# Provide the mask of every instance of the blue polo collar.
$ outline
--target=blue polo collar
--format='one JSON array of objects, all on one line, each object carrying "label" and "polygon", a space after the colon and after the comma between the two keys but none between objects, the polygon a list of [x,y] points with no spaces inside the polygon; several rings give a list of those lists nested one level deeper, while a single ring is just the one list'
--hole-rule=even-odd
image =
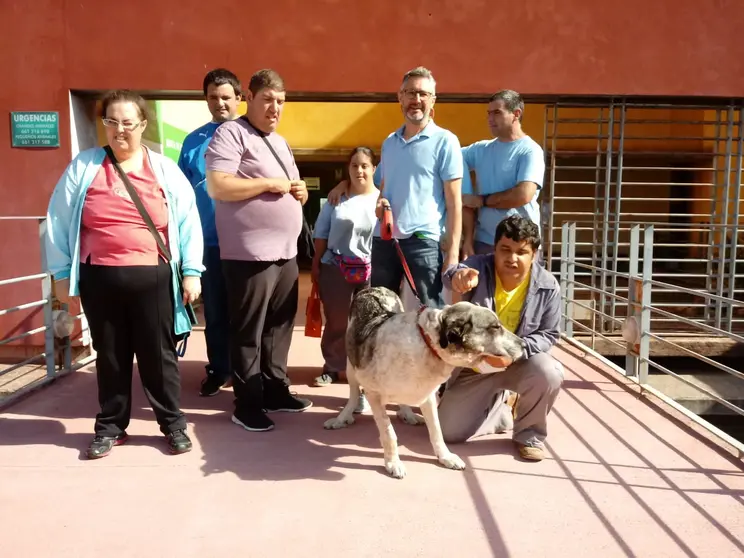
[{"label": "blue polo collar", "polygon": [[416,135],[407,140],[404,137],[405,124],[398,129],[395,133],[402,141],[406,142],[410,142],[415,140],[419,138],[429,138],[441,129],[435,123],[431,118],[427,126]]}]

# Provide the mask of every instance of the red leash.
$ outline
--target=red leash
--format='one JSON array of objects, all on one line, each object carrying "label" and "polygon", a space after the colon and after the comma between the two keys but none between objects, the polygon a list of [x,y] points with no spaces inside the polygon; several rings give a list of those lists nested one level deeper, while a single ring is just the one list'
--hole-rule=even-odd
[{"label": "red leash", "polygon": [[[428,307],[423,304],[415,285],[408,265],[399,243],[398,239],[393,237],[393,223],[392,210],[388,205],[383,208],[383,215],[381,221],[381,239],[392,241],[395,247],[402,265],[407,282],[419,304],[418,317]],[[441,360],[441,356],[436,351],[431,340],[417,320],[417,327],[421,336],[427,347],[434,357]]]},{"label": "red leash", "polygon": [[395,247],[402,265],[406,280],[414,295],[419,302],[420,308],[425,307],[419,295],[415,285],[408,265],[399,243],[398,239],[393,237],[393,219],[391,207],[387,205],[383,207],[383,213],[381,221],[381,238],[384,240],[391,240]]}]

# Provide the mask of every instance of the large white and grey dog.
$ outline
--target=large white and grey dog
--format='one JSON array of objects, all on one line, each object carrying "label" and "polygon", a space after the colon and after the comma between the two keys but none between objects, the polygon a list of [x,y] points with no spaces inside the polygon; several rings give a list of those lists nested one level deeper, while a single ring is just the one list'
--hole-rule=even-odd
[{"label": "large white and grey dog", "polygon": [[441,384],[448,380],[455,368],[476,366],[487,356],[507,356],[517,360],[522,354],[523,344],[520,338],[504,329],[495,313],[488,309],[465,302],[447,306],[443,309],[425,308],[415,311],[404,312],[400,298],[391,290],[381,287],[363,289],[354,298],[351,305],[346,340],[348,360],[347,371],[350,394],[347,404],[337,417],[326,421],[324,426],[328,429],[342,428],[354,422],[353,413],[359,399],[360,387],[364,390],[378,428],[383,449],[385,470],[393,477],[404,478],[405,471],[398,454],[396,434],[386,411],[386,403],[396,403],[401,406],[398,416],[407,422],[415,422],[416,418],[409,406],[420,406],[436,458],[447,468],[461,470],[465,468],[464,462],[447,448],[443,438],[437,412],[437,391]]}]

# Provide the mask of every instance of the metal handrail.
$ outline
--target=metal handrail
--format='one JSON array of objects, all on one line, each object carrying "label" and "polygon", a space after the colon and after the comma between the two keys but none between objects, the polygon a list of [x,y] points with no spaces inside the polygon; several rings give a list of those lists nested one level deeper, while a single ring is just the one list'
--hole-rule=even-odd
[{"label": "metal handrail", "polygon": [[689,349],[673,342],[665,338],[650,332],[646,332],[650,337],[666,344],[689,355],[694,358],[698,359],[707,364],[728,373],[741,379],[744,379],[744,373],[736,370]]},{"label": "metal handrail", "polygon": [[663,366],[644,357],[640,358],[650,365],[686,384],[687,385],[694,388],[703,393],[712,399],[738,414],[744,417],[744,409],[734,405],[718,396],[718,395],[697,385],[676,373]]},{"label": "metal handrail", "polygon": [[21,277],[17,277],[3,280],[0,280],[0,286],[34,280],[38,279],[42,279],[48,276],[48,273],[40,273],[38,274],[25,276]]},{"label": "metal handrail", "polygon": [[6,309],[0,310],[0,316],[7,315],[21,310],[25,310],[45,305],[50,302],[50,299],[43,299],[38,301],[27,303]]},{"label": "metal handrail", "polygon": [[[591,348],[573,338],[574,326],[591,334],[593,341],[595,334],[618,346],[626,349],[626,366],[624,370],[603,359],[641,387],[641,392],[652,394],[686,415],[736,448],[740,455],[744,457],[744,443],[723,432],[699,416],[662,393],[648,383],[648,367],[653,368],[676,379],[702,393],[709,400],[717,403],[740,416],[744,416],[744,410],[721,396],[653,360],[650,355],[650,343],[652,339],[673,347],[682,353],[737,379],[744,380],[744,372],[725,365],[670,340],[658,332],[651,332],[651,314],[663,315],[667,321],[688,325],[698,332],[713,334],[717,337],[744,343],[743,336],[703,322],[693,320],[662,309],[651,303],[652,293],[671,292],[686,293],[730,308],[744,306],[744,302],[722,295],[719,287],[718,293],[702,292],[652,278],[653,254],[654,224],[634,225],[630,230],[630,245],[629,268],[627,274],[607,267],[579,262],[575,254],[576,222],[562,224],[560,271],[563,328],[562,337],[591,354],[598,355]],[[621,318],[611,315],[604,311],[604,305],[597,309],[574,298],[580,286],[601,296],[617,300],[622,297],[627,304],[627,315]],[[616,324],[635,319],[638,327],[634,343],[620,342],[605,335],[594,327],[594,318]],[[602,289],[577,281],[577,270],[589,270],[594,274],[627,280],[627,286],[618,289],[616,281],[613,289],[605,280]],[[574,308],[583,308],[592,314],[592,328],[573,317]],[[627,299],[616,294],[619,290],[628,294]]]},{"label": "metal handrail", "polygon": [[[44,348],[38,353],[6,367],[0,369],[0,379],[24,367],[41,361],[46,370],[44,378],[32,382],[2,399],[0,403],[4,406],[10,403],[27,392],[42,386],[60,376],[69,373],[94,360],[95,356],[87,357],[75,363],[72,362],[72,343],[82,339],[85,345],[88,341],[87,324],[83,323],[81,331],[72,338],[57,339],[54,334],[53,321],[55,304],[53,279],[48,270],[45,245],[46,227],[46,218],[33,216],[2,216],[0,222],[17,221],[36,221],[38,225],[38,232],[41,251],[41,272],[22,276],[0,279],[0,287],[27,282],[40,281],[42,299],[35,301],[21,304],[0,310],[0,317],[12,314],[19,311],[43,308],[43,325],[0,340],[0,347],[40,334],[44,334]],[[72,317],[77,322],[85,322],[84,312]],[[30,371],[14,378],[22,377],[31,372]],[[61,363],[56,363],[59,355]]]},{"label": "metal handrail", "polygon": [[[630,230],[635,226],[653,226],[674,227],[682,229],[686,229],[692,227],[699,227],[703,225],[707,228],[726,229],[741,229],[741,225],[736,224],[710,223],[681,223],[665,221],[646,221],[624,220],[617,220],[609,219],[604,225],[616,225],[620,226],[622,230]],[[590,220],[574,220],[570,220],[570,224],[577,224],[594,225],[594,222]],[[558,229],[561,227],[553,227]],[[701,213],[699,216],[703,216]]]},{"label": "metal handrail", "polygon": [[[647,280],[652,286],[656,286],[664,289],[682,292],[696,296],[699,296],[708,300],[714,300],[740,307],[744,307],[744,301],[740,301],[727,297],[717,295],[703,291],[699,291],[661,281],[652,279]],[[633,278],[627,273],[613,271],[588,264],[579,263],[577,260],[582,258],[573,258],[573,264],[577,267],[598,272],[605,273],[608,275],[624,278],[629,280]],[[583,284],[582,286],[591,290],[599,290]],[[604,292],[608,296],[613,296],[612,293]],[[572,281],[576,284],[581,284],[580,282]],[[627,287],[623,287],[622,290],[627,290]],[[644,261],[640,257],[639,262]],[[653,261],[661,261],[656,259]]]},{"label": "metal handrail", "polygon": [[0,340],[0,346],[11,343],[42,332],[45,332],[49,328],[48,324],[21,334],[13,337],[7,338]]}]

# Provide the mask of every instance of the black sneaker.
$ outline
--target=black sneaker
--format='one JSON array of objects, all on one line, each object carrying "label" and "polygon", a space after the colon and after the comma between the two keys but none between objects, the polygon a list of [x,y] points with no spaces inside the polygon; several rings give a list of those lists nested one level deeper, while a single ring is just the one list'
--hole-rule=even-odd
[{"label": "black sneaker", "polygon": [[202,397],[209,397],[217,395],[225,384],[224,382],[220,381],[214,373],[208,370],[206,378],[202,381],[200,390],[199,395]]},{"label": "black sneaker", "polygon": [[325,372],[319,376],[314,379],[314,386],[319,387],[326,386],[338,381],[339,377],[338,373],[334,372]]},{"label": "black sneaker", "polygon": [[254,432],[263,432],[272,430],[275,426],[273,421],[262,411],[249,413],[241,413],[235,412],[231,418],[232,422],[242,427],[246,430]]},{"label": "black sneaker", "polygon": [[166,435],[166,437],[169,449],[172,454],[180,454],[189,452],[192,448],[192,442],[184,430],[177,430]]},{"label": "black sneaker", "polygon": [[309,400],[297,397],[288,391],[283,394],[274,398],[265,398],[265,410],[267,413],[278,412],[303,412],[312,406],[312,402]]},{"label": "black sneaker", "polygon": [[114,446],[121,445],[125,443],[128,438],[127,432],[123,432],[117,436],[113,437],[104,436],[100,435],[96,435],[88,448],[86,452],[88,459],[96,459],[104,457],[108,455]]}]

